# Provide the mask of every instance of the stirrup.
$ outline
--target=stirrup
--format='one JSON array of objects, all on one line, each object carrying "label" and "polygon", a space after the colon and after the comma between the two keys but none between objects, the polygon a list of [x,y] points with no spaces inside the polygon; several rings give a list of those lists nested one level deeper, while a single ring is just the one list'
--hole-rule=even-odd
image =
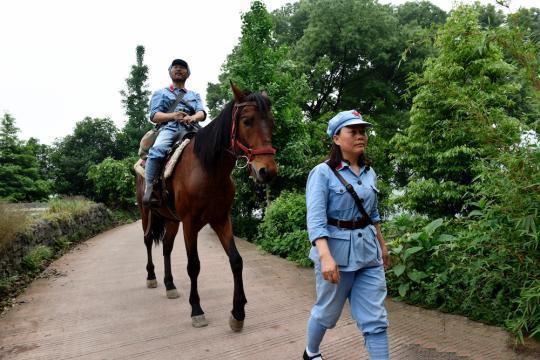
[{"label": "stirrup", "polygon": [[145,191],[143,195],[142,202],[142,206],[144,207],[159,208],[161,205],[161,200],[160,198],[155,196],[154,186],[158,185],[155,182],[145,187]]}]

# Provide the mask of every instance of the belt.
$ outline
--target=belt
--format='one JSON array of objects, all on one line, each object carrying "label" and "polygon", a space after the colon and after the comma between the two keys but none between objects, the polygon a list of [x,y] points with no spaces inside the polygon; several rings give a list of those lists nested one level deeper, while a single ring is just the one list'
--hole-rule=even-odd
[{"label": "belt", "polygon": [[342,228],[349,229],[353,229],[364,228],[371,224],[371,223],[370,219],[363,218],[358,220],[339,220],[332,218],[328,218],[327,221],[328,224]]}]

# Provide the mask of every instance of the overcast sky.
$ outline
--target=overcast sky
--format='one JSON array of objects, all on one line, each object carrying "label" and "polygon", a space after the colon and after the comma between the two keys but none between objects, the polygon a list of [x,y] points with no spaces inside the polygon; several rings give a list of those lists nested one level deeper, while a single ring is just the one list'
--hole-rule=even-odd
[{"label": "overcast sky", "polygon": [[[149,67],[149,86],[151,91],[169,84],[167,68],[173,58],[184,58],[190,65],[192,74],[186,85],[205,97],[207,82],[216,82],[222,64],[237,42],[241,31],[241,13],[249,10],[251,0],[212,1],[208,0],[157,0],[151,1],[131,0],[127,1],[101,0],[84,1],[72,0],[2,0],[0,7],[0,116],[7,112],[14,116],[22,138],[36,137],[43,143],[51,144],[55,139],[72,133],[75,123],[87,116],[112,118],[118,127],[122,127],[126,119],[119,92],[125,85],[131,65],[135,63],[135,47],[142,44],[146,51],[144,61]],[[539,6],[536,0],[512,0],[512,8]],[[272,11],[291,1],[283,0],[265,0],[268,10]],[[447,11],[452,8],[453,0],[436,0],[432,2]],[[380,0],[384,3],[402,3],[406,0]],[[494,3],[494,0],[483,0],[482,3]]]}]

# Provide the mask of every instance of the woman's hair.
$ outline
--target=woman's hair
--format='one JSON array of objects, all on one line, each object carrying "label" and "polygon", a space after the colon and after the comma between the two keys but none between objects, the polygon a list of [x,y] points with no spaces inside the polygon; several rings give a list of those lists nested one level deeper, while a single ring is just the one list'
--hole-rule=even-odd
[{"label": "woman's hair", "polygon": [[[342,164],[340,163],[344,160],[342,156],[341,149],[339,145],[332,141],[332,145],[329,156],[328,163],[331,167],[336,168]],[[359,156],[357,164],[360,166],[366,166],[368,170],[372,162],[363,153]],[[341,129],[336,133],[336,135],[340,133]]]}]

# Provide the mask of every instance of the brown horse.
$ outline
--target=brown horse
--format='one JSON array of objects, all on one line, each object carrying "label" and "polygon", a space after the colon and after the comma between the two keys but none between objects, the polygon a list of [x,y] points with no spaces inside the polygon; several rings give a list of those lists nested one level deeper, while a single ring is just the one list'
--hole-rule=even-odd
[{"label": "brown horse", "polygon": [[[242,275],[243,263],[235,245],[231,221],[231,209],[235,192],[235,188],[231,178],[231,173],[238,159],[243,158],[247,160],[251,176],[258,182],[269,182],[277,173],[277,168],[274,158],[275,151],[271,143],[274,120],[271,113],[269,100],[265,93],[244,93],[231,83],[234,100],[227,104],[216,119],[199,131],[184,150],[182,156],[173,173],[166,183],[166,189],[174,201],[175,216],[171,217],[169,210],[163,207],[159,209],[140,208],[148,259],[147,266],[147,287],[157,287],[152,258],[152,242],[158,243],[162,240],[165,272],[164,281],[168,298],[175,298],[179,296],[173,281],[170,256],[180,223],[172,218],[181,219],[188,262],[187,271],[191,281],[191,287],[189,301],[192,308],[192,326],[197,327],[208,325],[201,307],[197,287],[197,278],[200,271],[200,264],[197,248],[197,233],[208,223],[216,232],[223,247],[228,256],[233,275],[234,283],[233,307],[229,324],[232,330],[238,331],[242,329],[245,316],[244,306],[247,302],[244,292]],[[137,176],[137,202],[141,205],[144,189],[144,178]]]}]

